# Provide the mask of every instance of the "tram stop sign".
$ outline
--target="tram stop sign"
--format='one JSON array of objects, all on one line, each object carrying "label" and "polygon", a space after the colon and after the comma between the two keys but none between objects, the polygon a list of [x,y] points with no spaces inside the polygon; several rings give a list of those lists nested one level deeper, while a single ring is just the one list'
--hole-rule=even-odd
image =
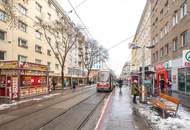
[{"label": "tram stop sign", "polygon": [[190,50],[184,50],[183,53],[183,66],[186,67],[190,67]]}]

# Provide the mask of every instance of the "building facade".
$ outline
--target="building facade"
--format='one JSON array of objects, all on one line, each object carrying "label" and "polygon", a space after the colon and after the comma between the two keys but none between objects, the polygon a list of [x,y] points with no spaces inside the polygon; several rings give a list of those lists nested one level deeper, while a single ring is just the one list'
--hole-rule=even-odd
[{"label": "building facade", "polygon": [[[14,27],[10,28],[8,23],[6,21],[7,15],[5,11],[3,10],[2,3],[0,5],[0,60],[17,60],[22,62],[25,61],[34,63],[39,64],[47,65],[50,72],[50,76],[54,78],[58,84],[61,82],[61,67],[58,61],[53,53],[44,36],[43,32],[35,27],[36,21],[44,20],[49,22],[54,21],[62,17],[66,17],[70,20],[69,18],[59,4],[54,0],[30,0],[26,2],[22,0],[17,0],[15,6],[15,10],[18,21]],[[83,45],[83,43],[77,43],[77,47],[73,47],[69,53],[66,62],[65,69],[66,77],[71,79],[73,75],[77,78],[82,78],[84,76],[81,63],[79,63],[80,58],[79,51],[78,52],[79,47]],[[72,75],[70,71],[72,68]]]},{"label": "building facade", "polygon": [[[189,13],[190,5],[190,0],[161,0],[163,1],[156,0],[152,0],[151,3],[152,4],[151,11],[152,9],[151,23],[152,27],[151,28],[151,40],[155,47],[152,51],[151,53],[152,59],[152,64],[156,73],[156,83],[157,87],[159,86],[159,82],[162,77],[167,83],[168,80],[172,81],[172,88],[175,92],[188,93],[190,92],[190,87],[189,66],[185,66],[183,63],[183,51],[185,50],[189,50],[190,48],[190,17]],[[165,85],[166,90],[167,89],[167,85]]]},{"label": "building facade", "polygon": [[[134,74],[139,72],[141,67],[142,67],[142,62],[145,62],[144,63],[145,66],[150,68],[151,66],[151,51],[144,46],[148,46],[149,46],[151,42],[151,17],[150,19],[151,11],[151,4],[150,0],[147,0],[147,2],[146,4],[143,12],[138,26],[136,32],[135,36],[133,40],[133,44],[135,44],[135,46],[141,47],[137,49],[132,49],[131,55],[132,54],[131,62],[132,66],[131,70]],[[143,55],[142,55],[144,52],[144,61],[143,61],[142,60]],[[142,48],[144,47],[144,51]]]}]

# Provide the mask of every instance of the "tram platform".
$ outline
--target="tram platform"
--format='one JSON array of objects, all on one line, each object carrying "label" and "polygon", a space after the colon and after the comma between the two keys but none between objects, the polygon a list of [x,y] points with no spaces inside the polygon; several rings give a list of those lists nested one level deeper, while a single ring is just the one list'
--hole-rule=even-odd
[{"label": "tram platform", "polygon": [[111,95],[106,108],[105,107],[105,111],[102,116],[96,128],[98,130],[147,130],[147,127],[144,122],[143,119],[141,119],[133,114],[133,105],[130,98],[131,98],[131,92],[129,87],[125,86],[124,85],[121,89],[121,91],[119,88],[115,88]]}]

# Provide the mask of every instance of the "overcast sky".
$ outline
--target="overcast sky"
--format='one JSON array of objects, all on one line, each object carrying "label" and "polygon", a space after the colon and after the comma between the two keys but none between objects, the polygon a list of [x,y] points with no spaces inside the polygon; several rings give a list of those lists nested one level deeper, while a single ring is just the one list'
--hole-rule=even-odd
[{"label": "overcast sky", "polygon": [[[95,39],[106,48],[108,49],[112,47],[123,40],[128,38],[134,35],[144,8],[145,4],[146,4],[146,0],[70,0],[74,7],[75,7],[82,2],[85,1],[82,5],[75,9],[85,24],[92,35],[94,39]],[[110,59],[109,60],[109,64],[110,68],[114,70],[116,74],[120,74],[123,66],[125,62],[130,60],[130,51],[128,48],[128,43],[132,41],[133,38],[132,38],[127,41],[126,41],[119,45],[109,50]],[[72,9],[68,2],[68,0],[56,0],[59,2],[66,12],[68,12]],[[76,24],[80,23],[79,18],[78,20],[75,14],[76,13],[68,13],[68,14]]]}]

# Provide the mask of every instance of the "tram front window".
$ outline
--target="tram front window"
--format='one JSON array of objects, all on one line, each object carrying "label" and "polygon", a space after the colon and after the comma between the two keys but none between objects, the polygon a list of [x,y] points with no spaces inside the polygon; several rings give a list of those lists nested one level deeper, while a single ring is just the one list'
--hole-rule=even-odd
[{"label": "tram front window", "polygon": [[107,82],[109,79],[109,72],[99,72],[99,79],[98,77],[99,81],[100,82]]}]

